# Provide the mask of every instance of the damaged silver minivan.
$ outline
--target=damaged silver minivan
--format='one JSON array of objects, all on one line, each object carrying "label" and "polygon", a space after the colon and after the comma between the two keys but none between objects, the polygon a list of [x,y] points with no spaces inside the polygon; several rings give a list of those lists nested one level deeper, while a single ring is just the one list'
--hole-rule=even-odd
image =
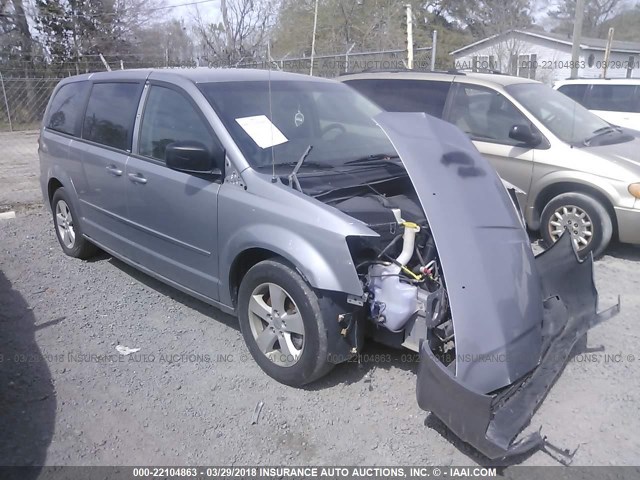
[{"label": "damaged silver minivan", "polygon": [[362,350],[366,338],[421,352],[416,394],[421,407],[434,413],[455,433],[490,458],[501,458],[543,445],[540,434],[516,441],[568,359],[573,346],[591,327],[618,312],[618,305],[598,315],[592,260],[579,261],[568,234],[535,259],[514,198],[463,132],[448,123],[420,113],[387,114],[344,84],[312,77],[268,71],[195,69],[191,70],[137,70],[80,75],[63,80],[54,91],[46,111],[39,142],[42,191],[52,210],[55,231],[65,254],[86,259],[100,249],[173,286],[238,317],[247,346],[258,365],[277,381],[296,387],[312,382]]}]

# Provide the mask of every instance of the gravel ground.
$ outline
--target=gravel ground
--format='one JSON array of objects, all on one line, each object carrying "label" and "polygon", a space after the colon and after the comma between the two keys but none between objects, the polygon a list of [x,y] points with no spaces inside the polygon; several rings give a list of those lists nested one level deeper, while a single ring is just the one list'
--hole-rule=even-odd
[{"label": "gravel ground", "polygon": [[[489,463],[451,435],[441,423],[417,406],[415,398],[415,363],[405,361],[404,353],[369,344],[364,353],[380,360],[361,364],[351,363],[339,366],[327,377],[305,389],[288,388],[268,378],[249,358],[235,319],[160,283],[104,254],[92,261],[81,261],[64,256],[55,238],[49,215],[40,209],[19,212],[16,219],[0,221],[0,426],[0,465],[265,464],[374,464],[471,465]],[[561,448],[578,449],[573,462],[577,465],[640,465],[640,327],[637,323],[640,249],[617,245],[595,266],[602,307],[610,306],[621,293],[623,313],[591,332],[588,345],[595,352],[581,354],[570,363],[533,420],[529,431],[541,427],[552,443]],[[542,451],[514,460],[524,465],[553,465],[558,463]],[[138,353],[125,358],[114,349],[119,344],[140,349]],[[265,401],[257,425],[250,422],[258,401]]]},{"label": "gravel ground", "polygon": [[37,151],[38,131],[34,130],[15,132],[0,132],[0,211],[11,210],[17,206],[42,203],[42,193],[38,182],[39,170]]}]

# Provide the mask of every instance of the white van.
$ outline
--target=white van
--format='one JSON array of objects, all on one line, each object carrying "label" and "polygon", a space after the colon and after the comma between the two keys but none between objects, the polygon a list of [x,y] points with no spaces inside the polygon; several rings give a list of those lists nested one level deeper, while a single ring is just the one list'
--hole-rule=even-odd
[{"label": "white van", "polygon": [[640,131],[640,78],[636,79],[582,79],[559,81],[554,84],[554,88],[565,94],[583,105],[608,122],[616,125]]}]

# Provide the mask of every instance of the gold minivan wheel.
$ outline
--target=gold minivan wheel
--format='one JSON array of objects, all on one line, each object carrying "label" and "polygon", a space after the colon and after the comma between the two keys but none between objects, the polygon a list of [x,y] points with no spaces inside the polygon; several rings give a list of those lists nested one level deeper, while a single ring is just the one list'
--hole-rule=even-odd
[{"label": "gold minivan wheel", "polygon": [[550,200],[542,211],[540,232],[544,243],[548,248],[555,243],[566,232],[570,233],[574,245],[580,257],[584,258],[593,253],[594,258],[602,255],[611,240],[613,231],[612,219],[602,200],[586,193],[578,192],[570,192],[558,195]]},{"label": "gold minivan wheel", "polygon": [[558,240],[565,230],[569,231],[575,246],[579,251],[585,249],[591,243],[593,236],[593,224],[591,218],[584,210],[577,206],[573,205],[560,206],[555,210],[548,224],[549,233],[554,242]]}]

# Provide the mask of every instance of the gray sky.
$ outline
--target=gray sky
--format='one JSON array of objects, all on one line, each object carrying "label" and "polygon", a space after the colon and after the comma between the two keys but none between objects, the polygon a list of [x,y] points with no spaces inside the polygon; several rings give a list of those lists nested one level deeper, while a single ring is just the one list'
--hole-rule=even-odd
[{"label": "gray sky", "polygon": [[[168,9],[169,15],[175,18],[183,18],[188,23],[196,13],[196,8],[198,9],[203,17],[211,21],[215,21],[219,15],[219,8],[220,4],[219,0],[215,0],[204,3],[200,3],[196,5],[178,6],[175,8]],[[188,3],[196,2],[201,0],[167,0],[167,6],[176,5],[182,5]]]}]

